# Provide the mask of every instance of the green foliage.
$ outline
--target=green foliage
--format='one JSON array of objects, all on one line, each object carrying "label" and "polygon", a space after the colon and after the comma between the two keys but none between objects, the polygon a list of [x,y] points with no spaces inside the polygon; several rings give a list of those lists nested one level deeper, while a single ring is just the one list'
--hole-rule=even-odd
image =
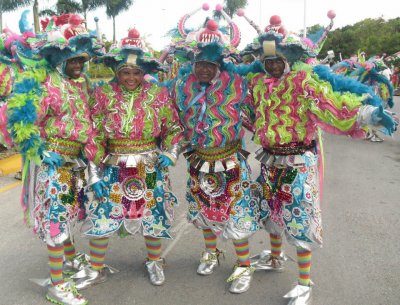
[{"label": "green foliage", "polygon": [[246,7],[248,1],[246,0],[224,0],[225,7],[224,9],[228,15],[232,18],[237,9]]},{"label": "green foliage", "polygon": [[32,1],[28,0],[1,0],[0,3],[0,13],[11,12],[17,9],[28,5],[31,4]]},{"label": "green foliage", "polygon": [[114,74],[112,70],[102,64],[96,64],[92,62],[90,62],[88,73],[91,79],[110,79],[114,77]]},{"label": "green foliage", "polygon": [[329,50],[333,50],[338,57],[340,52],[343,59],[348,58],[353,54],[356,54],[359,50],[366,52],[368,58],[374,55],[385,53],[388,54],[393,54],[399,51],[400,31],[400,18],[391,19],[387,21],[381,18],[375,19],[368,18],[351,26],[347,26],[335,30],[330,33],[326,42],[320,53],[322,57]]}]

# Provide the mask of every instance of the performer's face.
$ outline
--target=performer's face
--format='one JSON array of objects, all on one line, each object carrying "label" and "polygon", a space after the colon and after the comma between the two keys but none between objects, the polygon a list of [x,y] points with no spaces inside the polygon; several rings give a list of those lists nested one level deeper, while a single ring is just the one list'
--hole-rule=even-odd
[{"label": "performer's face", "polygon": [[142,70],[135,68],[124,68],[119,71],[118,70],[117,76],[118,84],[123,86],[128,90],[132,91],[134,90],[140,85],[144,82],[144,73]]},{"label": "performer's face", "polygon": [[216,76],[218,69],[218,68],[217,64],[205,61],[199,61],[195,63],[194,73],[198,80],[202,83],[208,83]]},{"label": "performer's face", "polygon": [[273,59],[265,59],[264,63],[265,69],[272,77],[279,78],[281,77],[283,73],[285,68],[285,65],[284,61],[280,58],[277,58]]},{"label": "performer's face", "polygon": [[68,60],[65,67],[65,71],[66,75],[73,79],[75,79],[79,78],[82,72],[84,67],[85,59],[82,57],[77,57]]}]

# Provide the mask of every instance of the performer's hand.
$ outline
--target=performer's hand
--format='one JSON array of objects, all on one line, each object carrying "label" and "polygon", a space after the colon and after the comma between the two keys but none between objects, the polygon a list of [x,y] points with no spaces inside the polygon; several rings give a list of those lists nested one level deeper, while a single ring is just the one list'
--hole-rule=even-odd
[{"label": "performer's hand", "polygon": [[372,112],[372,120],[374,123],[374,125],[381,125],[385,128],[388,135],[390,135],[395,131],[397,130],[398,122],[395,118],[392,113],[384,110],[383,107],[384,106],[380,106]]},{"label": "performer's hand", "polygon": [[44,152],[43,155],[43,163],[45,163],[49,165],[54,166],[57,168],[62,165],[63,159],[62,161],[62,157],[57,153],[53,152]]},{"label": "performer's hand", "polygon": [[159,165],[163,167],[167,167],[173,165],[174,163],[172,159],[167,156],[163,154],[161,154],[160,156],[159,154],[158,161],[159,161]]},{"label": "performer's hand", "polygon": [[99,180],[91,186],[92,189],[95,194],[96,198],[99,199],[103,197],[108,197],[109,195],[109,191],[104,181],[103,180]]}]

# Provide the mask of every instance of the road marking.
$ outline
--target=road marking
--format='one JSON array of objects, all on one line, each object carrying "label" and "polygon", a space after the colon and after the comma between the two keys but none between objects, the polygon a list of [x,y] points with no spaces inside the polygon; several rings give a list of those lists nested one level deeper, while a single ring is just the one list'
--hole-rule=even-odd
[{"label": "road marking", "polygon": [[17,181],[17,182],[12,183],[0,188],[0,193],[6,192],[7,191],[22,184],[22,182],[21,181]]},{"label": "road marking", "polygon": [[174,231],[179,233],[176,236],[163,252],[162,256],[164,259],[173,248],[180,239],[184,233],[186,229],[189,225],[191,225],[186,218],[185,216],[184,218],[176,227]]}]

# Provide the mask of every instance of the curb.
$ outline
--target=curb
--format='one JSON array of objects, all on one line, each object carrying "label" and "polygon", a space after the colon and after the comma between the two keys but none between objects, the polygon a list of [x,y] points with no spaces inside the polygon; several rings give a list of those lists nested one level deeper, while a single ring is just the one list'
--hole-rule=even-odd
[{"label": "curb", "polygon": [[8,175],[12,173],[16,173],[22,169],[22,158],[20,154],[16,154],[8,157],[4,159],[0,160],[0,176],[4,176]]}]

